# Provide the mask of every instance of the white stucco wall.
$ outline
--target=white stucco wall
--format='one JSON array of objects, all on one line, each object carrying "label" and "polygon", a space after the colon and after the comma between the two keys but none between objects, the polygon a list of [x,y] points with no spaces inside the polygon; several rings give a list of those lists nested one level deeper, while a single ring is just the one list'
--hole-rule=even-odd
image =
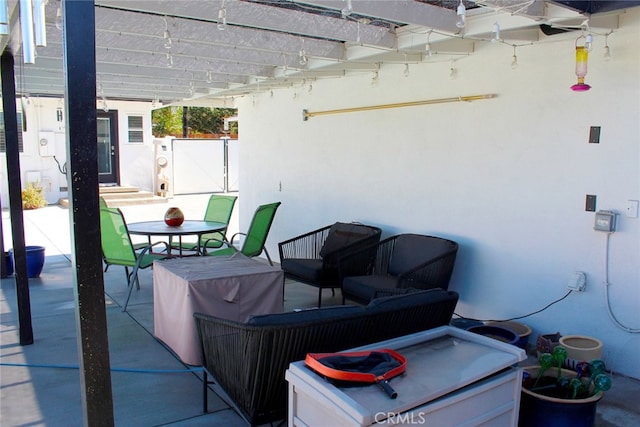
[{"label": "white stucco wall", "polygon": [[[25,112],[27,120],[27,131],[23,133],[24,152],[20,154],[21,179],[24,188],[27,181],[27,171],[40,171],[47,201],[51,204],[57,203],[61,197],[67,197],[67,193],[59,189],[67,186],[65,176],[60,173],[53,156],[41,155],[38,145],[41,132],[53,132],[55,143],[55,158],[63,165],[66,160],[65,122],[59,123],[56,119],[56,108],[62,105],[58,99],[31,96]],[[154,151],[151,118],[151,103],[108,100],[109,110],[118,111],[120,184],[136,186],[141,190],[153,191]],[[128,143],[128,115],[143,115],[144,143]],[[7,166],[4,152],[0,153],[0,194],[5,208],[8,204]],[[101,100],[96,107],[102,108]],[[18,111],[22,110],[19,103]]]},{"label": "white stucco wall", "polygon": [[[242,98],[238,104],[241,129],[240,154],[241,230],[247,226],[257,204],[278,200],[282,202],[268,241],[268,249],[277,259],[277,242],[336,221],[358,221],[382,227],[385,236],[406,232],[438,235],[458,241],[460,249],[450,288],[461,294],[457,314],[484,319],[504,319],[534,312],[567,293],[567,283],[575,271],[585,271],[588,281],[585,293],[575,293],[543,312],[521,320],[534,328],[533,341],[539,333],[579,334],[599,337],[604,343],[604,357],[611,369],[640,379],[640,335],[625,332],[613,325],[605,310],[603,278],[606,233],[593,231],[594,213],[585,211],[585,194],[597,194],[597,208],[619,211],[617,231],[611,236],[609,269],[611,304],[617,318],[629,327],[640,328],[640,218],[625,218],[624,211],[627,199],[640,199],[640,53],[640,12],[637,8],[621,18],[621,28],[608,37],[612,58],[608,63],[603,60],[604,37],[596,36],[586,81],[593,87],[590,92],[576,93],[568,89],[574,82],[574,42],[579,33],[543,38],[543,42],[517,49],[519,68],[511,70],[512,47],[504,44],[479,44],[473,54],[456,60],[457,79],[449,79],[449,61],[411,64],[409,77],[403,76],[404,64],[382,64],[377,85],[371,85],[371,73],[313,82],[312,91],[308,85]],[[321,116],[302,121],[302,112],[491,93],[498,95],[495,99]],[[602,126],[601,144],[588,144],[589,126]]]}]

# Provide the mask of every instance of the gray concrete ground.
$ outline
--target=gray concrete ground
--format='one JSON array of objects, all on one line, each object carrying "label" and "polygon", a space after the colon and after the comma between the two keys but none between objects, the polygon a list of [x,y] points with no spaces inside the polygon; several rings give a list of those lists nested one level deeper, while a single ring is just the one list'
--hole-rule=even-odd
[{"label": "gray concrete ground", "polygon": [[[30,280],[30,296],[35,343],[28,346],[19,346],[14,277],[1,280],[0,302],[0,426],[81,426],[83,422],[73,281],[70,258],[69,211],[56,205],[44,208],[25,212],[25,238],[28,245],[46,246],[46,264],[40,278]],[[209,414],[202,414],[201,372],[183,364],[175,355],[153,336],[153,311],[152,274],[150,269],[142,271],[140,276],[141,290],[133,292],[128,311],[123,313],[120,308],[126,297],[126,283],[123,268],[114,266],[104,275],[107,300],[107,314],[115,421],[117,426],[199,426],[210,425],[241,426],[245,423],[232,408],[214,393],[209,393]],[[640,411],[636,404],[640,399],[640,381],[614,375],[614,386],[599,404],[596,427],[640,425]],[[169,204],[126,206],[122,208],[128,222],[160,218],[169,205],[179,206],[188,218],[200,219],[208,198],[207,194],[175,197]],[[285,309],[315,306],[317,289],[293,282],[286,282]],[[9,213],[3,210],[2,215],[6,248],[11,247]],[[325,292],[323,305],[340,304],[340,296]],[[237,231],[237,207],[230,226],[230,232]]]}]

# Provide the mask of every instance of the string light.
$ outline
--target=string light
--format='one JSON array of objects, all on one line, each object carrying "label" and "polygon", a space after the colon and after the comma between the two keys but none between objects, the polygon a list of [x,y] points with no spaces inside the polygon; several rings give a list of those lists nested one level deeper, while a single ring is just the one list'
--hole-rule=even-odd
[{"label": "string light", "polygon": [[493,25],[493,27],[492,32],[494,36],[493,37],[491,40],[492,43],[495,43],[500,41],[500,26],[498,22],[496,21]]},{"label": "string light", "polygon": [[62,30],[63,28],[63,21],[61,5],[58,5],[56,13],[55,25],[58,30]]},{"label": "string light", "polygon": [[516,69],[518,66],[518,62],[516,54],[516,45],[513,45],[513,54],[511,63],[511,67],[512,69]]},{"label": "string light", "polygon": [[608,34],[606,35],[605,36],[605,41],[604,52],[603,57],[605,61],[609,61],[611,60],[611,56],[610,49],[608,45],[608,36],[610,34]]},{"label": "string light", "polygon": [[107,99],[104,93],[104,91],[101,81],[98,85],[98,94],[100,95],[102,102],[102,108],[104,112],[109,112],[109,108],[107,104]]},{"label": "string light", "polygon": [[591,52],[593,47],[593,37],[590,33],[585,36],[585,41],[584,48],[589,52]]},{"label": "string light", "polygon": [[307,58],[305,49],[304,48],[304,39],[301,39],[301,48],[299,51],[299,64],[302,66],[306,66],[308,62],[308,58]]},{"label": "string light", "polygon": [[430,42],[430,37],[432,33],[432,30],[428,31],[427,40],[425,47],[425,52],[428,58],[432,56],[432,50]]},{"label": "string light", "polygon": [[163,17],[163,18],[165,25],[165,29],[163,35],[164,42],[164,46],[167,50],[172,48],[172,41],[170,33],[168,27],[168,23],[166,17]]},{"label": "string light", "polygon": [[461,29],[465,27],[466,23],[466,9],[462,1],[463,0],[460,0],[460,2],[457,8],[457,19],[456,26]]},{"label": "string light", "polygon": [[377,84],[379,80],[379,72],[374,70],[371,82],[372,87],[373,86],[377,85]]},{"label": "string light", "polygon": [[453,60],[450,63],[449,79],[454,80],[457,76],[457,70],[455,66],[455,62]]},{"label": "string light", "polygon": [[223,0],[221,4],[221,7],[218,12],[217,28],[221,31],[225,29],[227,23],[226,19],[227,13],[226,15],[226,10],[224,4],[225,4],[225,0]]},{"label": "string light", "polygon": [[345,19],[351,15],[353,11],[352,2],[351,0],[344,0],[342,1],[346,1],[346,5],[341,11],[342,18],[346,18]]},{"label": "string light", "polygon": [[405,77],[409,77],[410,76],[410,72],[409,65],[408,63],[405,63],[404,74]]}]

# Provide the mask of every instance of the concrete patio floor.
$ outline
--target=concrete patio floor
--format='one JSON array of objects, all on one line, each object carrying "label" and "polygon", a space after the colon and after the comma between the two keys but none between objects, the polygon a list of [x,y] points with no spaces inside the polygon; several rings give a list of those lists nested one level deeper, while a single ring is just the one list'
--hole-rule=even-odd
[{"label": "concrete patio floor", "polygon": [[[0,426],[82,426],[83,420],[73,283],[70,255],[69,210],[58,206],[49,207],[25,212],[25,239],[28,245],[46,246],[46,263],[40,278],[29,279],[34,345],[19,346],[14,276],[0,280]],[[153,296],[151,268],[140,272],[141,290],[133,292],[127,313],[120,310],[127,292],[123,268],[114,266],[104,275],[107,300],[107,314],[115,423],[119,426],[245,426],[241,417],[215,393],[209,393],[209,414],[202,413],[202,375],[199,369],[184,365],[172,352],[153,336]],[[640,411],[636,404],[640,399],[640,381],[613,374],[614,386],[599,404],[596,427],[640,425]],[[168,206],[180,206],[187,218],[200,219],[209,195],[177,196],[167,204],[127,206],[121,208],[128,222],[161,218]],[[315,306],[317,299],[317,288],[287,281],[285,289],[285,310]],[[6,248],[11,247],[9,214],[5,209],[2,214]],[[334,297],[325,290],[323,305],[340,304],[339,293]],[[237,207],[230,225],[230,233],[238,230]]]}]

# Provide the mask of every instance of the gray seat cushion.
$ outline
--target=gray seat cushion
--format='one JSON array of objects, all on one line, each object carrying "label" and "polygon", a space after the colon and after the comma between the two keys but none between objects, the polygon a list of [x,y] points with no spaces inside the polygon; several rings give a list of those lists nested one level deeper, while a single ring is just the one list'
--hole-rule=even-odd
[{"label": "gray seat cushion", "polygon": [[348,295],[356,301],[369,301],[375,296],[376,289],[394,289],[398,287],[398,278],[394,276],[379,276],[374,275],[370,276],[358,276],[346,277],[343,281],[342,288],[344,293]]},{"label": "gray seat cushion", "polygon": [[304,280],[315,283],[323,282],[327,273],[323,269],[323,261],[320,259],[303,259],[291,258],[282,260],[281,267],[286,272]]}]

